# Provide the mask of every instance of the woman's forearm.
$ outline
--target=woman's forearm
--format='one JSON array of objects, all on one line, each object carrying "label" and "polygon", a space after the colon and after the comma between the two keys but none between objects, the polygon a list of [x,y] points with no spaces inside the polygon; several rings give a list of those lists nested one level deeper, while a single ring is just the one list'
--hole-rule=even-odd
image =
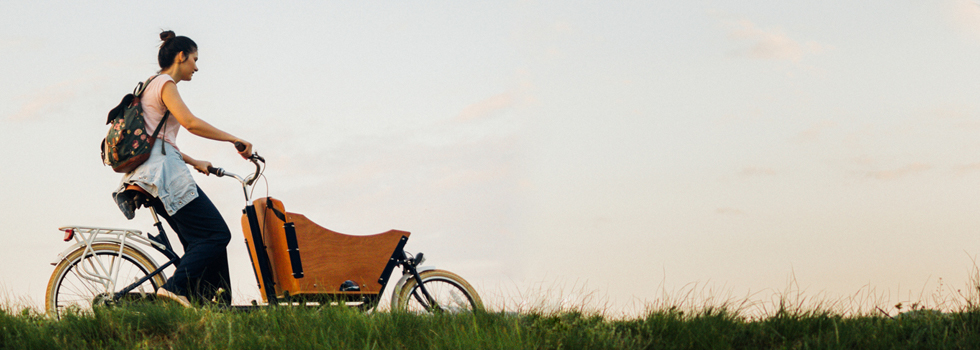
[{"label": "woman's forearm", "polygon": [[174,82],[166,82],[163,88],[162,95],[162,99],[170,112],[177,121],[181,125],[192,134],[209,139],[219,141],[236,142],[238,138],[211,125],[193,114],[182,100]]},{"label": "woman's forearm", "polygon": [[193,165],[197,163],[197,160],[185,153],[181,153],[180,155],[181,155],[183,160],[186,164]]},{"label": "woman's forearm", "polygon": [[184,125],[185,129],[192,134],[212,140],[221,141],[233,142],[237,140],[235,136],[221,130],[211,125],[205,121],[199,118],[189,118],[187,125]]},{"label": "woman's forearm", "polygon": [[[252,154],[252,147],[251,143],[236,137],[215,127],[193,115],[182,100],[177,90],[174,82],[166,82],[163,88],[162,94],[162,98],[168,109],[181,125],[191,133],[198,136],[213,140],[236,143],[235,147],[243,158],[249,158]],[[238,141],[244,148],[239,149]],[[195,168],[201,169],[199,163]],[[206,173],[206,169],[201,171]]]}]

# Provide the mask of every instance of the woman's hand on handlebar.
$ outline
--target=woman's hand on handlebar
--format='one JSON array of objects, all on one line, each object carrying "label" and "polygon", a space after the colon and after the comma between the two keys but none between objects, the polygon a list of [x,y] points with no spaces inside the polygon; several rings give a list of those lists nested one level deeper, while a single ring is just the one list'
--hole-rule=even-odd
[{"label": "woman's hand on handlebar", "polygon": [[249,159],[252,154],[252,144],[244,140],[238,139],[233,142],[234,146],[235,144],[236,149],[241,156],[245,159]]},{"label": "woman's hand on handlebar", "polygon": [[193,165],[194,169],[202,173],[202,174],[209,175],[209,169],[212,168],[212,164],[210,162],[206,161],[196,161]]}]

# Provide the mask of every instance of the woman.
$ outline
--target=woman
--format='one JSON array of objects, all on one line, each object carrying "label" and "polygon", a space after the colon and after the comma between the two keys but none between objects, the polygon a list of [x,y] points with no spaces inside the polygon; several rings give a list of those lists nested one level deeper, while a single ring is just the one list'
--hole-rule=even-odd
[{"label": "woman", "polygon": [[177,83],[191,80],[197,69],[198,52],[196,43],[189,38],[175,35],[173,31],[165,31],[160,34],[162,42],[157,56],[161,70],[146,86],[141,99],[147,134],[153,132],[169,112],[150,157],[145,163],[124,176],[113,196],[125,214],[127,197],[123,194],[127,186],[136,185],[157,199],[153,207],[169,224],[178,236],[185,252],[173,276],[157,290],[157,296],[177,301],[186,306],[190,306],[189,299],[199,303],[213,300],[228,305],[231,300],[230,280],[226,248],[231,236],[229,228],[213,204],[193,180],[187,165],[206,175],[211,162],[195,159],[180,151],[175,142],[178,130],[182,127],[192,134],[208,139],[227,142],[233,145],[237,142],[244,144],[246,149],[237,153],[246,158],[250,156],[252,147],[250,143],[221,130],[196,117],[183,102],[178,92]]}]

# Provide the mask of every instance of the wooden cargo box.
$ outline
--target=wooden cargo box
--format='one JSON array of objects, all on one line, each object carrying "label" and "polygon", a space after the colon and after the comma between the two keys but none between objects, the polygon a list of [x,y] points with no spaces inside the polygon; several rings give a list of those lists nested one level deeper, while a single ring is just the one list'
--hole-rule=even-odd
[{"label": "wooden cargo box", "polygon": [[[374,235],[358,236],[343,234],[321,227],[301,214],[286,212],[281,201],[269,197],[257,199],[253,202],[261,235],[271,266],[272,279],[275,284],[275,294],[278,299],[287,296],[300,298],[339,297],[347,295],[379,295],[390,276],[381,276],[400,240],[407,240],[410,232],[393,230]],[[263,300],[268,302],[265,288],[247,214],[242,215],[242,225],[253,266],[255,270]],[[303,272],[302,277],[294,276],[288,249],[284,223],[293,223]],[[339,287],[347,280],[355,281],[361,291],[341,292]],[[268,203],[285,215],[285,222],[279,219],[271,209],[267,207]],[[384,283],[378,280],[385,277]]]}]

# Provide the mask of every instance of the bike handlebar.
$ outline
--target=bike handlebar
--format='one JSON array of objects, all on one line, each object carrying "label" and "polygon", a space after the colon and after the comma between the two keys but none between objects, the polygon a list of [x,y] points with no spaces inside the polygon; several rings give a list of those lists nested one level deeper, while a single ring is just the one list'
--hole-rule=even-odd
[{"label": "bike handlebar", "polygon": [[[264,158],[263,158],[253,151],[252,154],[247,158],[251,161],[258,160],[264,163],[265,162]],[[243,143],[236,141],[234,144],[236,149],[240,152],[245,151],[246,147]]]},{"label": "bike handlebar", "polygon": [[[208,173],[216,175],[218,177],[230,176],[240,181],[244,187],[250,186],[258,178],[262,171],[262,167],[265,163],[265,159],[255,152],[253,152],[247,159],[253,163],[256,168],[254,173],[244,178],[232,173],[226,171],[222,168],[210,166],[207,169]],[[246,146],[240,142],[235,142],[236,149],[240,152],[245,150]],[[247,190],[246,192],[246,200],[248,197]]]}]

